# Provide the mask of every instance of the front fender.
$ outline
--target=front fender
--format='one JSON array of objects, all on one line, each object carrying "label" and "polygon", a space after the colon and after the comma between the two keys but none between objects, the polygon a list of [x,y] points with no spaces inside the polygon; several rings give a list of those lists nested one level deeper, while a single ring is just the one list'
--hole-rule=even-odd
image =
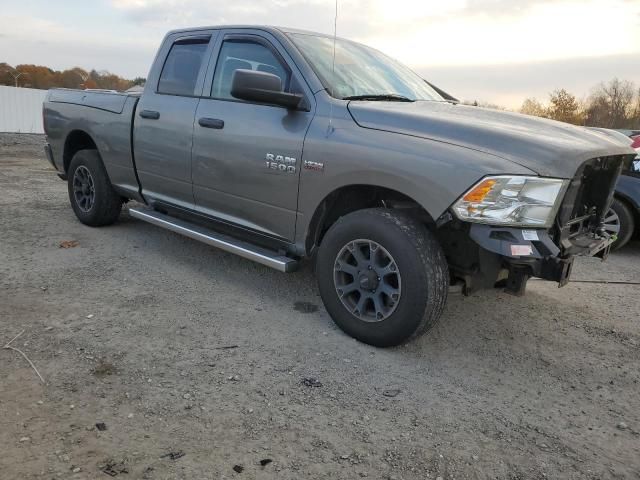
[{"label": "front fender", "polygon": [[[534,174],[531,170],[493,155],[446,143],[404,135],[362,128],[356,125],[350,117],[336,115],[332,120],[332,128],[328,129],[327,118],[320,115],[313,120],[306,138],[300,180],[296,242],[299,246],[303,244],[315,211],[326,197],[339,188],[351,185],[367,185],[381,187],[397,191],[409,197],[424,208],[434,220],[440,217],[458,197],[484,176],[490,174]],[[307,163],[315,164],[315,168],[304,168]],[[322,164],[322,169],[317,168],[317,164]]]}]

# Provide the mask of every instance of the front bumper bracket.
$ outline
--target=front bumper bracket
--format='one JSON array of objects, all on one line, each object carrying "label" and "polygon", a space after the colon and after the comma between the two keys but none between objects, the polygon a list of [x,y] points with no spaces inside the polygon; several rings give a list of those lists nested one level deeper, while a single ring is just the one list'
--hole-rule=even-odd
[{"label": "front bumper bracket", "polygon": [[565,254],[554,242],[547,230],[539,229],[531,230],[519,228],[490,226],[481,224],[472,224],[470,230],[470,236],[480,247],[501,257],[503,265],[508,271],[509,275],[506,280],[506,290],[510,293],[517,295],[523,295],[530,276],[558,282],[559,287],[566,285],[571,277],[573,262],[576,255],[585,256],[592,256],[596,255],[606,257],[615,238],[608,235],[584,234],[588,239],[579,250],[574,246],[570,254]]}]

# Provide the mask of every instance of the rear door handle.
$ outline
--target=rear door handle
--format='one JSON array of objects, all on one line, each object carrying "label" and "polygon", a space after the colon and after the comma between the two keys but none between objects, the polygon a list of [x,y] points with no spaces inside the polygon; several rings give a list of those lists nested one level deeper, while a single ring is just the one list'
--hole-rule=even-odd
[{"label": "rear door handle", "polygon": [[156,111],[148,110],[142,110],[139,115],[143,118],[156,120],[160,118],[160,113]]},{"label": "rear door handle", "polygon": [[219,129],[223,129],[224,127],[224,121],[220,119],[209,118],[207,117],[203,117],[198,120],[198,124],[203,127],[206,128]]}]

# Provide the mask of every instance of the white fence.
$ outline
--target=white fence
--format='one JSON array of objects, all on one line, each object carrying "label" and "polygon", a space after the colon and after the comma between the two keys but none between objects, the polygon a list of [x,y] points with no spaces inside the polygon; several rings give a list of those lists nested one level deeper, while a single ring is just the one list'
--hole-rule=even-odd
[{"label": "white fence", "polygon": [[42,118],[42,104],[45,98],[47,91],[34,89],[0,86],[0,132],[23,133],[44,133]]}]

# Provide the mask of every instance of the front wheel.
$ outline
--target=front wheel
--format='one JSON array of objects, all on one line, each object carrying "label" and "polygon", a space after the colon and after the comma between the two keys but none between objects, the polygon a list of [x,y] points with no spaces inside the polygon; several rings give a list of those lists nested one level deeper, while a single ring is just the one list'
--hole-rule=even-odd
[{"label": "front wheel", "polygon": [[71,205],[78,219],[83,223],[90,226],[99,226],[110,225],[116,221],[120,213],[123,201],[112,186],[97,150],[79,150],[72,159],[68,171],[68,191]]},{"label": "front wheel", "polygon": [[368,209],[357,211],[340,218],[328,231],[324,237],[318,252],[316,269],[320,293],[327,310],[337,325],[348,334],[365,343],[382,347],[398,345],[425,332],[435,325],[442,313],[447,296],[449,283],[448,267],[442,249],[435,238],[424,225],[406,214],[387,209]]}]

